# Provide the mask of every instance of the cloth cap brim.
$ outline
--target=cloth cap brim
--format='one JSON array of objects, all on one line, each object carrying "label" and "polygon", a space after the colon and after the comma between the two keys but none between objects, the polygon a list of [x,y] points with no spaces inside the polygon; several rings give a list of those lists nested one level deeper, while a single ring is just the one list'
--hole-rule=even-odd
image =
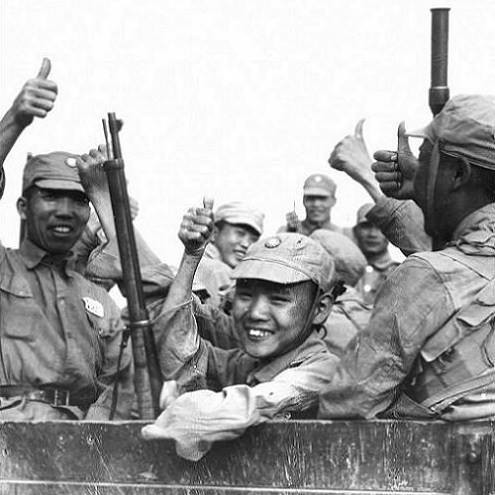
[{"label": "cloth cap brim", "polygon": [[427,139],[431,142],[435,141],[434,140],[430,124],[426,126],[412,131],[407,131],[405,134],[406,137],[413,137],[418,138]]},{"label": "cloth cap brim", "polygon": [[40,188],[45,189],[64,190],[68,190],[77,191],[85,193],[85,191],[81,184],[73,181],[53,179],[42,179],[34,181],[34,185]]},{"label": "cloth cap brim", "polygon": [[260,226],[255,222],[251,218],[242,216],[234,216],[236,217],[221,218],[217,221],[224,221],[230,224],[237,225],[246,225],[250,227],[254,230],[260,235],[262,234],[262,231],[260,230]]},{"label": "cloth cap brim", "polygon": [[306,281],[311,279],[307,274],[273,260],[255,259],[243,259],[234,270],[232,276],[233,279],[259,279],[286,285]]},{"label": "cloth cap brim", "polygon": [[328,197],[332,195],[332,193],[327,189],[314,187],[310,187],[308,188],[304,188],[303,190],[303,194],[306,195],[319,196],[323,196]]}]

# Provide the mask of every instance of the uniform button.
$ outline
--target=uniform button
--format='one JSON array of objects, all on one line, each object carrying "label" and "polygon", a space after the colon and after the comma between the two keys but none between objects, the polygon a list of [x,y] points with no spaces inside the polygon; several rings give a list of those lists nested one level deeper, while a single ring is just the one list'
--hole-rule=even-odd
[{"label": "uniform button", "polygon": [[371,290],[371,286],[369,284],[365,284],[363,288],[365,292],[370,292]]}]

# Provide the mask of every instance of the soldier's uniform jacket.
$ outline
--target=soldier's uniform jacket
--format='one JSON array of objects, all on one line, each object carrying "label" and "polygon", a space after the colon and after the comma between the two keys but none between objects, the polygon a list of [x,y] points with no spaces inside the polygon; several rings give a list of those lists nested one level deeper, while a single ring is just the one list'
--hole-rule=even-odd
[{"label": "soldier's uniform jacket", "polygon": [[[0,417],[33,419],[83,417],[95,419],[108,419],[113,381],[115,377],[117,361],[123,326],[119,309],[105,291],[87,280],[69,267],[64,259],[50,255],[26,239],[20,249],[8,249],[0,245],[0,390],[11,386],[41,389],[48,387],[70,391],[70,406],[54,408],[50,405],[38,403],[35,412],[29,411],[21,397],[0,398]],[[132,365],[129,347],[123,356],[120,378],[120,398],[116,418],[129,416],[133,396]]]},{"label": "soldier's uniform jacket", "polygon": [[387,277],[400,263],[393,260],[387,250],[381,258],[372,264],[368,264],[365,269],[365,273],[359,281],[356,287],[358,291],[361,295],[365,304],[373,305],[378,291]]},{"label": "soldier's uniform jacket", "polygon": [[319,417],[372,417],[390,408],[395,415],[429,416],[452,420],[491,417],[495,414],[495,202],[467,216],[457,228],[450,245],[441,251],[420,253],[411,256],[388,277],[379,293],[369,325],[350,344],[327,391],[320,402]]}]

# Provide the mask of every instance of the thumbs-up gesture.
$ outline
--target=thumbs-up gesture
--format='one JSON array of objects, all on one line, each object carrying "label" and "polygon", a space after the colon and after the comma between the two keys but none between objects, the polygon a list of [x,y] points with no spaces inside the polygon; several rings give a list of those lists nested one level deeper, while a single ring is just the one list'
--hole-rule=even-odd
[{"label": "thumbs-up gesture", "polygon": [[184,216],[179,231],[178,236],[184,245],[186,253],[192,255],[202,255],[206,246],[210,240],[212,235],[214,225],[213,208],[213,199],[204,197],[203,202],[203,208],[190,208]]},{"label": "thumbs-up gesture", "polygon": [[398,129],[398,152],[382,150],[375,152],[374,157],[376,161],[372,166],[372,169],[383,193],[388,196],[399,199],[412,199],[414,196],[414,179],[418,165],[418,161],[411,151],[406,131],[404,122],[400,122]]},{"label": "thumbs-up gesture", "polygon": [[328,161],[331,167],[337,170],[345,172],[353,179],[362,184],[367,181],[374,181],[371,169],[372,160],[368,152],[363,135],[363,125],[365,119],[361,119],[356,125],[354,133],[343,138],[334,148]]},{"label": "thumbs-up gesture", "polygon": [[44,58],[40,69],[36,77],[27,81],[14,101],[12,108],[17,123],[23,127],[32,123],[34,117],[44,118],[53,107],[57,96],[58,89],[56,83],[47,79],[51,69],[51,63],[48,58]]}]

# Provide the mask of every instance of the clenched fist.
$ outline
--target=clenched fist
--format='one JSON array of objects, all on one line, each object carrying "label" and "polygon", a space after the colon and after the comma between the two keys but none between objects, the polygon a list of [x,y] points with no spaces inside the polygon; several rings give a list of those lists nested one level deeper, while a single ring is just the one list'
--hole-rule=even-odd
[{"label": "clenched fist", "polygon": [[178,235],[184,245],[186,253],[192,255],[202,255],[212,235],[214,224],[213,211],[213,199],[204,198],[203,203],[203,208],[190,208],[183,218]]}]

